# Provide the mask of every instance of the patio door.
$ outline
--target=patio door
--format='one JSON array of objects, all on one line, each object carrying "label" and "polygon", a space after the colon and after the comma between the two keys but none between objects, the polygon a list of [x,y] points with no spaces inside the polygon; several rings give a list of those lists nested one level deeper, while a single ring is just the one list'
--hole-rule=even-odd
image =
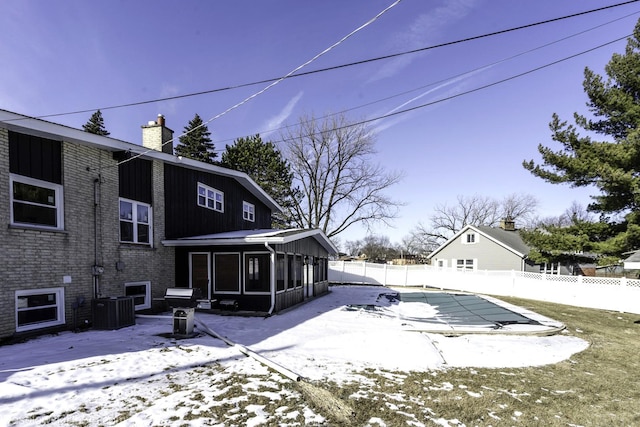
[{"label": "patio door", "polygon": [[211,299],[210,282],[211,284],[211,257],[210,253],[200,252],[191,252],[189,255],[189,265],[190,287],[200,289],[202,299]]}]

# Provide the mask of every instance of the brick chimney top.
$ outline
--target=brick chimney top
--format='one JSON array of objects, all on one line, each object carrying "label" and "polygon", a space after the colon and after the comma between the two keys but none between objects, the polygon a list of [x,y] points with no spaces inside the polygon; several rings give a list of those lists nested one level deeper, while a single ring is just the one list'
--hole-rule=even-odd
[{"label": "brick chimney top", "polygon": [[169,154],[173,154],[173,131],[165,126],[165,118],[162,114],[158,114],[156,121],[149,121],[147,125],[142,125],[142,132],[143,146],[147,148],[163,152]]},{"label": "brick chimney top", "polygon": [[500,221],[500,228],[507,231],[514,231],[516,230],[515,225],[515,221],[510,218],[506,218]]}]

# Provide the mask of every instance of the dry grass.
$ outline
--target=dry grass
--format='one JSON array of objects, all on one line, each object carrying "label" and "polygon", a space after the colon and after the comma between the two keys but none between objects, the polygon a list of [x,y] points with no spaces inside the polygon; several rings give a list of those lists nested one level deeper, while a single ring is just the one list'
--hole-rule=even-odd
[{"label": "dry grass", "polygon": [[367,375],[376,385],[352,384],[340,387],[330,384],[323,385],[338,397],[350,403],[355,411],[352,425],[365,426],[377,417],[390,426],[411,425],[433,425],[446,419],[451,425],[482,426],[542,425],[549,426],[640,426],[640,315],[634,315],[508,298],[500,298],[563,322],[569,332],[590,342],[588,349],[563,362],[547,366],[517,369],[454,369],[428,372],[398,373],[371,372]]}]

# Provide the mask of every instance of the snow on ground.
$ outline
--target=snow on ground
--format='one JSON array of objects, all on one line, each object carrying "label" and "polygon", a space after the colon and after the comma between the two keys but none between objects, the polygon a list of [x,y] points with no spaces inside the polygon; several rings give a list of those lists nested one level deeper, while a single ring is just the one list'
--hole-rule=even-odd
[{"label": "snow on ground", "polygon": [[[167,335],[173,331],[171,315],[163,317],[139,316],[133,326],[114,331],[91,331],[44,336],[19,344],[0,346],[0,425],[85,424],[98,420],[105,425],[178,425],[205,415],[225,425],[219,414],[204,412],[216,407],[222,408],[228,423],[243,415],[242,424],[258,425],[268,419],[270,410],[282,419],[291,419],[291,425],[322,423],[322,416],[308,409],[300,410],[296,393],[280,385],[286,379],[222,341],[201,333],[197,337],[178,340]],[[196,317],[217,333],[310,380],[362,381],[364,369],[391,371],[420,371],[456,367],[481,367],[500,368],[534,366],[559,362],[586,348],[588,342],[566,334],[544,336],[467,334],[455,337],[419,332],[419,325],[406,321],[401,314],[437,316],[437,308],[379,298],[381,293],[394,291],[374,286],[333,286],[329,294],[281,314],[267,318],[228,316],[198,313]],[[247,375],[248,381],[242,384],[232,382],[235,374]]]}]

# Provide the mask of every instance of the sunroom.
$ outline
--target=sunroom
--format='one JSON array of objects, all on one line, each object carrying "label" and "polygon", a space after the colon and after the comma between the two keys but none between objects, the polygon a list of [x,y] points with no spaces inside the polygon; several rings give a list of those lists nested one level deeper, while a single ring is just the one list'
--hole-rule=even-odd
[{"label": "sunroom", "polygon": [[295,229],[281,230],[267,229],[263,230],[244,230],[162,241],[163,245],[175,248],[176,282],[175,287],[197,288],[200,295],[199,309],[227,309],[272,314],[328,292],[328,259],[337,254],[337,249],[321,230]]}]

